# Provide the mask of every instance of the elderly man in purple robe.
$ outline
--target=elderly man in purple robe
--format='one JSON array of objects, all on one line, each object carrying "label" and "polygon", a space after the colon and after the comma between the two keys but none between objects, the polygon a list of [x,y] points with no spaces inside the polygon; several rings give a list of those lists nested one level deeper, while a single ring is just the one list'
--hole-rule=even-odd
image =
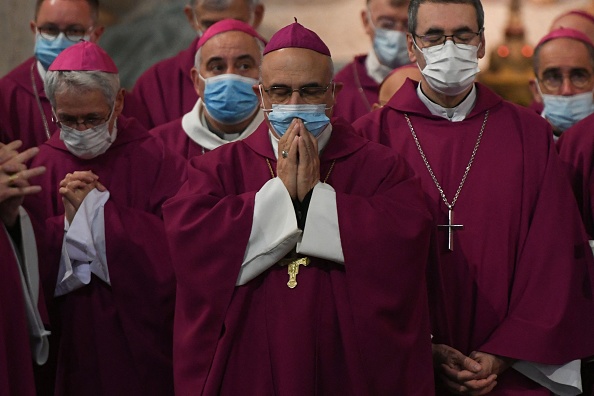
[{"label": "elderly man in purple robe", "polygon": [[168,148],[188,159],[196,155],[202,155],[226,143],[245,138],[255,131],[264,119],[257,97],[252,88],[258,81],[263,49],[266,42],[249,24],[237,20],[227,19],[216,23],[206,30],[198,42],[195,64],[191,71],[191,77],[199,97],[193,109],[182,117],[152,129],[150,133],[162,139]]},{"label": "elderly man in purple robe", "polygon": [[41,149],[33,164],[44,164],[48,169],[47,175],[39,182],[44,191],[25,203],[33,215],[45,220],[45,231],[49,238],[45,264],[44,289],[51,292],[53,310],[49,314],[59,330],[56,395],[165,395],[173,393],[172,372],[172,335],[175,283],[161,217],[161,204],[177,192],[185,177],[185,160],[171,152],[136,121],[121,116],[124,100],[115,64],[103,50],[92,42],[80,42],[62,52],[51,65],[44,85],[59,128]]},{"label": "elderly man in purple robe", "polygon": [[99,0],[37,0],[35,8],[35,17],[30,23],[30,28],[35,38],[34,56],[30,58],[0,79],[0,92],[2,109],[0,109],[0,142],[7,143],[17,139],[23,142],[23,148],[38,146],[49,139],[52,131],[52,116],[51,107],[44,90],[44,79],[49,66],[62,51],[82,39],[95,42],[99,39],[104,29],[98,22],[99,10]]},{"label": "elderly man in purple robe", "polygon": [[177,55],[159,62],[150,68],[140,76],[132,90],[131,97],[131,105],[126,109],[125,114],[136,118],[149,129],[177,119],[191,111],[198,98],[190,72],[194,65],[196,49],[201,35],[213,24],[224,19],[235,19],[246,23],[257,29],[262,21],[264,14],[264,5],[258,0],[191,0],[184,10],[189,23],[198,35],[188,48]]},{"label": "elderly man in purple robe", "polygon": [[330,119],[336,93],[341,87],[332,80],[333,68],[329,50],[316,34],[295,22],[276,33],[264,50],[261,83],[255,87],[267,118],[251,136],[190,160],[188,181],[176,196],[163,205],[164,217],[178,283],[176,306],[174,348],[175,387],[177,394],[230,395],[244,394],[329,395],[433,395],[433,379],[425,275],[431,225],[418,182],[404,161],[382,146],[356,136],[343,118]]},{"label": "elderly man in purple robe", "polygon": [[358,120],[354,125],[361,135],[390,147],[405,158],[421,179],[426,199],[437,222],[435,252],[429,263],[428,279],[435,368],[439,394],[546,395],[554,394],[573,395],[581,392],[580,359],[594,354],[594,304],[592,300],[593,259],[565,173],[556,154],[550,125],[536,113],[505,101],[484,86],[474,82],[479,59],[485,55],[484,16],[480,0],[412,0],[409,10],[408,51],[422,73],[420,84],[409,80],[383,108]]}]

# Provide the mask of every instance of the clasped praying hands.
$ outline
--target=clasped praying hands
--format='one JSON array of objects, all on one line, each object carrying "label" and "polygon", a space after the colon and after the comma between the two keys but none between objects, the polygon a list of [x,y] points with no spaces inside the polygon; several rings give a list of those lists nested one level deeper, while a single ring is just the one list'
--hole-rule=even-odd
[{"label": "clasped praying hands", "polygon": [[[306,195],[313,189],[320,179],[320,163],[318,151],[318,144],[317,140],[305,127],[302,120],[298,119],[294,119],[287,131],[279,140],[278,147],[277,175],[282,180],[292,199],[302,202]],[[283,155],[284,150],[289,155]]]},{"label": "clasped praying hands", "polygon": [[60,183],[59,193],[62,195],[62,201],[64,205],[66,219],[70,224],[73,220],[80,206],[90,191],[96,188],[101,192],[106,191],[105,186],[99,181],[99,177],[91,171],[77,171],[73,173],[68,173],[64,179]]}]

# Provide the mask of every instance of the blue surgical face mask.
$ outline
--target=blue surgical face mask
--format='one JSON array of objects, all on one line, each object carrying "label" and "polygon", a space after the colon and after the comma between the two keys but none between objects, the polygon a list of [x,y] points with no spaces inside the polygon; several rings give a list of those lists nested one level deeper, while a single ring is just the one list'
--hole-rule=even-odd
[{"label": "blue surgical face mask", "polygon": [[306,129],[317,138],[331,121],[325,113],[326,108],[325,104],[311,105],[313,104],[291,104],[287,105],[279,104],[272,104],[272,110],[268,112],[268,120],[280,138],[285,134],[294,118],[298,118],[302,120]]},{"label": "blue surgical face mask", "polygon": [[258,99],[252,88],[253,85],[258,84],[258,80],[241,76],[234,74],[225,74],[204,79],[202,76],[198,75],[205,83],[204,97],[202,98],[208,113],[214,120],[223,124],[233,125],[244,121],[254,114],[259,104]]},{"label": "blue surgical face mask", "polygon": [[553,126],[562,132],[569,128],[579,121],[583,119],[594,112],[593,103],[593,92],[587,92],[570,96],[541,94],[544,104],[544,109],[543,113]]},{"label": "blue surgical face mask", "polygon": [[[45,70],[47,70],[51,64],[62,51],[76,43],[67,39],[63,32],[60,32],[58,36],[53,40],[44,39],[39,33],[36,33],[36,39],[34,51],[35,58],[41,63]],[[85,35],[84,39],[87,39]]]},{"label": "blue surgical face mask", "polygon": [[379,28],[375,28],[375,33],[373,41],[373,49],[380,63],[391,68],[395,68],[410,63],[410,60],[408,55],[406,35],[404,32]]}]

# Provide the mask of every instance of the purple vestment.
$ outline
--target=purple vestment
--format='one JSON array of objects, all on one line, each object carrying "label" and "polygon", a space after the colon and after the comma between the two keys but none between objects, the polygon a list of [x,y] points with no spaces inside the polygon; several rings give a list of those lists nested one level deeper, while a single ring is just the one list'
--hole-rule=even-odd
[{"label": "purple vestment", "polygon": [[[8,236],[0,222],[0,269],[1,273],[0,280],[0,395],[15,395],[32,396],[36,395],[33,371],[33,364],[29,339],[29,332],[25,312],[25,304],[23,300],[23,293],[18,265]],[[40,300],[44,297],[40,293]]]},{"label": "purple vestment", "polygon": [[[487,110],[489,115],[476,157],[454,208],[454,223],[464,226],[454,232],[453,252],[446,249],[447,232],[439,229],[437,240],[437,256],[430,260],[428,275],[434,342],[450,345],[467,355],[475,350],[522,360],[557,365],[594,354],[592,284],[592,257],[570,188],[556,153],[549,124],[533,112],[504,101],[484,86],[477,84],[477,99],[474,107],[463,122],[451,122],[431,114],[417,96],[417,84],[409,80],[383,108],[357,121],[354,126],[358,132],[371,140],[384,144],[403,156],[421,178],[428,203],[439,224],[447,224],[447,209],[422,159],[404,116],[408,114],[425,154],[448,200],[452,201],[468,163]],[[548,391],[510,368],[499,377],[493,395],[549,395]]]},{"label": "purple vestment", "polygon": [[136,117],[146,128],[151,129],[162,124],[178,119],[191,110],[197,101],[198,97],[189,73],[194,65],[194,60],[198,38],[192,42],[188,48],[175,56],[161,61],[154,65],[141,75],[136,82],[131,94],[132,99],[127,105],[125,112],[127,116]]},{"label": "purple vestment", "polygon": [[167,148],[187,159],[189,159],[197,155],[202,155],[210,150],[203,149],[203,147],[191,139],[184,130],[182,126],[182,118],[178,119],[159,126],[151,130],[150,134],[162,140]]},{"label": "purple vestment", "polygon": [[251,231],[256,193],[272,176],[266,160],[277,169],[267,125],[263,122],[256,131],[244,140],[227,144],[208,154],[190,160],[188,181],[176,196],[164,205],[163,212],[178,283],[175,324],[174,353],[176,394],[331,395],[432,395],[433,387],[424,276],[431,218],[425,208],[418,182],[404,162],[380,146],[357,137],[345,120],[334,119],[332,136],[321,157],[320,173],[325,176],[336,161],[327,182],[335,189],[341,241],[345,260],[344,265],[313,257],[310,266],[299,271],[299,284],[294,290],[287,287],[287,267],[273,266],[243,286],[235,286]]},{"label": "purple vestment", "polygon": [[361,55],[354,58],[353,62],[349,63],[339,72],[335,76],[334,81],[343,83],[343,87],[336,97],[336,101],[333,112],[334,116],[339,116],[344,118],[351,123],[372,110],[371,106],[378,102],[379,86],[367,73],[365,62],[367,55]]},{"label": "purple vestment", "polygon": [[25,203],[34,215],[46,218],[47,233],[50,239],[44,271],[44,288],[52,294],[56,286],[58,266],[64,231],[64,210],[58,190],[60,181],[69,173],[80,170],[90,170],[99,176],[99,180],[111,194],[104,208],[105,241],[111,286],[93,275],[89,284],[63,296],[53,298],[52,314],[59,327],[60,337],[56,395],[167,395],[173,393],[171,352],[172,346],[172,329],[175,294],[175,282],[161,217],[161,204],[175,194],[185,178],[185,160],[167,150],[159,140],[152,137],[136,120],[119,117],[117,139],[105,153],[93,159],[83,160],[70,153],[60,139],[58,132],[42,147],[32,166],[45,165],[49,170],[35,181],[43,187],[42,193],[27,199]]},{"label": "purple vestment", "polygon": [[[24,141],[21,150],[40,145],[48,140],[43,117],[35,96],[34,84],[37,91],[49,132],[53,131],[55,125],[52,121],[52,114],[50,102],[45,95],[44,85],[37,69],[36,59],[31,57],[6,75],[0,79],[0,107],[0,127],[0,141],[5,144],[18,139]],[[32,76],[34,80],[33,85]]]}]

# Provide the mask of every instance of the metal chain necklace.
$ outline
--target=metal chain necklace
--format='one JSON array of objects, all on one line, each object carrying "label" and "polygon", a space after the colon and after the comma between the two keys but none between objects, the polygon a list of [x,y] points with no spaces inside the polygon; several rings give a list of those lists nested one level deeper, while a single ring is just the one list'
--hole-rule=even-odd
[{"label": "metal chain necklace", "polygon": [[32,87],[38,108],[41,115],[42,120],[46,136],[50,140],[51,136],[48,123],[43,109],[37,88],[37,85],[35,81],[35,68],[37,63],[36,61],[32,64],[30,76],[31,78]]},{"label": "metal chain necklace", "polygon": [[451,203],[448,200],[430,165],[412,125],[407,113],[403,113],[422,159],[428,171],[440,194],[443,201],[448,209],[448,224],[438,225],[438,227],[447,229],[448,233],[448,243],[447,247],[449,251],[453,251],[453,230],[463,228],[463,225],[459,225],[453,224],[453,210],[470,170],[479,147],[487,121],[489,113],[488,109],[485,114],[483,122],[471,156],[460,183]]}]

